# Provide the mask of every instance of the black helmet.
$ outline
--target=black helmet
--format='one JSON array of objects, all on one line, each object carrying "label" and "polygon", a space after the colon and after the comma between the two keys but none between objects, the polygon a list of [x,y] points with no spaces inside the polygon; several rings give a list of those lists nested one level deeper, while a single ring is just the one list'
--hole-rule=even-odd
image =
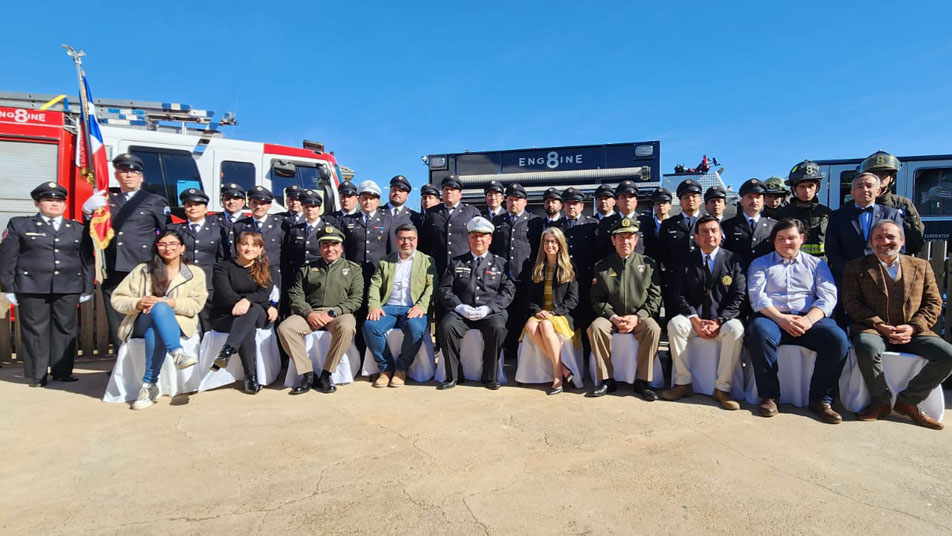
[{"label": "black helmet", "polygon": [[787,184],[791,187],[795,187],[798,183],[811,180],[819,182],[823,179],[818,166],[815,162],[808,160],[804,160],[793,167],[788,176]]},{"label": "black helmet", "polygon": [[879,150],[868,157],[861,163],[860,172],[865,172],[888,171],[895,174],[901,165],[898,159],[892,155],[881,150]]}]

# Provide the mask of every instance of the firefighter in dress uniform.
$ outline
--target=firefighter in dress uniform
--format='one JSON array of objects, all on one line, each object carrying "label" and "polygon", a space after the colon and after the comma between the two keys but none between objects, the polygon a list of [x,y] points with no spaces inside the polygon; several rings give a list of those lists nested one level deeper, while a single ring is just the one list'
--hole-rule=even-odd
[{"label": "firefighter in dress uniform", "polygon": [[389,201],[384,210],[389,213],[393,221],[393,230],[401,224],[409,222],[412,223],[418,219],[418,213],[406,206],[406,202],[412,189],[412,187],[408,179],[402,175],[396,175],[390,179],[389,183],[390,187],[388,195]]},{"label": "firefighter in dress uniform", "polygon": [[704,194],[705,211],[720,222],[724,222],[724,214],[726,207],[727,190],[723,187],[719,185],[713,185]]},{"label": "firefighter in dress uniform", "polygon": [[554,227],[560,227],[563,219],[562,215],[562,211],[564,204],[562,193],[554,187],[547,188],[543,195],[543,207],[545,215],[543,219],[543,228]]},{"label": "firefighter in dress uniform", "polygon": [[[671,212],[671,201],[673,198],[670,191],[663,188],[658,188],[651,196],[652,205],[651,208],[651,214],[642,214],[638,221],[638,228],[641,229],[641,236],[645,243],[645,254],[655,260],[660,262],[659,257],[664,246],[661,243],[661,225]],[[661,270],[665,269],[662,265]]]},{"label": "firefighter in dress uniform", "polygon": [[341,205],[341,209],[325,215],[324,219],[339,230],[341,226],[341,221],[344,216],[354,214],[359,210],[357,206],[357,187],[350,181],[346,181],[339,184],[338,189],[338,193]]},{"label": "firefighter in dress uniform", "polygon": [[588,282],[592,280],[593,268],[596,261],[596,237],[598,226],[598,220],[584,215],[585,199],[583,192],[573,187],[568,187],[562,193],[563,206],[565,217],[559,219],[559,226],[566,238],[569,256],[576,270],[576,277],[579,282],[579,303],[571,312],[574,323],[585,334],[582,338],[584,360],[589,358],[590,346],[585,329],[594,317],[589,300],[590,286]]},{"label": "firefighter in dress uniform", "polygon": [[222,185],[220,189],[220,199],[223,209],[221,213],[208,217],[218,221],[220,227],[225,230],[227,239],[226,247],[226,251],[231,252],[235,251],[234,243],[232,241],[232,233],[234,224],[241,219],[245,217],[243,210],[246,204],[246,191],[239,185],[235,183],[228,183]]},{"label": "firefighter in dress uniform", "polygon": [[31,387],[41,387],[47,384],[50,372],[54,381],[72,382],[78,380],[72,374],[76,345],[77,321],[77,304],[91,298],[93,290],[94,262],[91,237],[81,223],[62,218],[66,208],[67,189],[53,182],[40,184],[30,193],[39,212],[35,215],[10,218],[0,244],[0,285],[8,301],[17,306],[22,337],[18,355],[23,361],[25,377]]},{"label": "firefighter in dress uniform", "polygon": [[479,215],[479,211],[474,207],[461,202],[462,192],[462,184],[454,174],[443,179],[441,184],[442,198],[442,204],[431,208],[427,212],[421,231],[419,249],[435,260],[438,274],[443,274],[450,259],[462,254],[469,250],[466,227],[468,222]]},{"label": "firefighter in dress uniform", "polygon": [[191,188],[182,192],[179,197],[184,207],[187,222],[173,225],[183,237],[186,258],[205,272],[208,297],[205,307],[199,314],[200,326],[203,333],[211,330],[210,317],[213,298],[213,275],[214,267],[218,262],[230,258],[228,233],[222,225],[220,219],[207,217],[207,205],[209,198],[202,190]]},{"label": "firefighter in dress uniform", "polygon": [[[597,241],[597,260],[610,256],[614,250],[611,237],[611,230],[614,223],[624,218],[637,221],[639,217],[637,209],[639,191],[634,181],[624,180],[614,189],[615,212],[601,219],[599,223]],[[645,245],[640,232],[635,251],[640,254],[644,254]],[[604,196],[600,199],[604,201],[608,198]]]},{"label": "firefighter in dress uniform", "polygon": [[745,271],[755,258],[771,253],[774,249],[773,242],[770,237],[776,221],[763,215],[764,198],[766,193],[766,184],[755,177],[743,183],[739,191],[740,196],[741,212],[721,225],[724,231],[723,248],[739,256]]},{"label": "firefighter in dress uniform", "polygon": [[504,188],[499,181],[492,179],[484,189],[484,195],[487,207],[480,211],[480,216],[492,222],[495,217],[506,213],[506,209],[504,205]]},{"label": "firefighter in dress uniform", "polygon": [[303,207],[301,203],[301,198],[305,190],[296,184],[285,188],[284,193],[284,203],[287,210],[277,215],[285,222],[285,233],[291,227],[300,223],[303,219]]},{"label": "firefighter in dress uniform", "polygon": [[85,217],[90,219],[95,211],[108,203],[114,236],[104,251],[105,280],[100,284],[110,333],[114,347],[118,349],[122,341],[118,338],[118,329],[125,315],[115,311],[111,302],[112,293],[124,278],[139,264],[151,260],[151,248],[157,234],[165,230],[171,213],[167,200],[142,188],[144,180],[144,164],[140,158],[130,153],[123,153],[113,159],[116,180],[120,186],[96,193],[84,202],[82,209]]},{"label": "firefighter in dress uniform", "polygon": [[422,228],[426,214],[429,209],[438,205],[441,203],[440,192],[436,187],[429,183],[421,186],[420,193],[421,211],[414,214],[415,217],[411,218],[412,223],[417,227],[418,231]]},{"label": "firefighter in dress uniform", "polygon": [[302,266],[310,265],[321,259],[318,236],[320,230],[327,226],[328,222],[321,216],[322,208],[322,198],[319,192],[315,190],[305,190],[301,199],[303,208],[303,218],[301,222],[290,228],[286,236],[286,242],[284,248],[284,253],[290,272],[296,274]]}]

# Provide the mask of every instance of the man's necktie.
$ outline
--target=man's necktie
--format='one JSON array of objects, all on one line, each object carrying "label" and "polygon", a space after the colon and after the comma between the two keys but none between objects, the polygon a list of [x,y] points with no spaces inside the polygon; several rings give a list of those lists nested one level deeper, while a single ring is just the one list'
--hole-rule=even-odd
[{"label": "man's necktie", "polygon": [[190,223],[191,230],[193,235],[197,235],[199,230],[199,225],[195,223],[191,224]]},{"label": "man's necktie", "polygon": [[750,229],[752,234],[755,232],[757,223],[755,220],[751,219],[750,218],[749,223]]},{"label": "man's necktie", "polygon": [[712,319],[711,294],[711,289],[713,277],[713,267],[710,255],[705,255],[704,258],[705,267],[707,268],[707,272],[705,275],[705,290],[703,298],[701,315],[703,319],[710,320]]},{"label": "man's necktie", "polygon": [[262,229],[263,225],[261,221],[257,221],[256,219],[255,224],[255,226],[256,232],[260,234],[262,231]]},{"label": "man's necktie", "polygon": [[306,227],[306,236],[310,236],[313,230],[313,226],[311,224],[307,224]]}]

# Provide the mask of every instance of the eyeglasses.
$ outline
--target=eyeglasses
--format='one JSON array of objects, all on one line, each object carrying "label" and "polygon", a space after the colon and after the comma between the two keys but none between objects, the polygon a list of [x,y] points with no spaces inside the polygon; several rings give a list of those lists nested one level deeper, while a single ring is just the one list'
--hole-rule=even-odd
[{"label": "eyeglasses", "polygon": [[162,249],[175,249],[182,245],[180,242],[160,242],[156,244],[157,248]]}]

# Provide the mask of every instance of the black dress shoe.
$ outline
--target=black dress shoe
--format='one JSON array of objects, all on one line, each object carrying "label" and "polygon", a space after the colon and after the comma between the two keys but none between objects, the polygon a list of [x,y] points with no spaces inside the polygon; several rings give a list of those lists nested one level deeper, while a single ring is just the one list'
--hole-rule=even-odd
[{"label": "black dress shoe", "polygon": [[309,372],[304,374],[300,384],[296,387],[291,390],[290,393],[292,395],[296,395],[305,393],[309,391],[313,383],[313,372]]},{"label": "black dress shoe", "polygon": [[495,381],[486,382],[485,384],[486,388],[490,389],[491,390],[498,390],[501,386],[500,382],[493,380]]},{"label": "black dress shoe", "polygon": [[56,381],[68,383],[73,382],[75,382],[79,380],[79,378],[73,375],[70,375],[61,377],[55,376],[53,376],[53,380]]},{"label": "black dress shoe", "polygon": [[48,376],[44,374],[41,378],[36,380],[32,380],[29,386],[34,388],[43,387],[47,385],[48,380]]},{"label": "black dress shoe", "polygon": [[211,370],[216,371],[227,367],[231,355],[237,353],[237,349],[230,345],[225,344],[222,348],[211,366]]},{"label": "black dress shoe", "polygon": [[594,388],[589,394],[589,396],[594,397],[601,397],[606,395],[609,391],[607,382],[603,382],[602,384]]},{"label": "black dress shoe", "polygon": [[609,393],[613,393],[617,391],[617,381],[613,378],[608,378],[604,383],[607,387],[607,392]]},{"label": "black dress shoe", "polygon": [[634,393],[640,396],[646,401],[655,401],[659,398],[657,393],[651,388],[647,381],[643,380],[636,380],[634,384]]},{"label": "black dress shoe", "polygon": [[317,388],[320,392],[325,393],[332,393],[336,391],[336,386],[332,383],[331,378],[331,373],[325,370],[321,372],[321,374],[318,380],[318,384]]},{"label": "black dress shoe", "polygon": [[256,394],[263,388],[257,382],[255,378],[244,378],[244,391],[249,394]]},{"label": "black dress shoe", "polygon": [[438,391],[439,390],[446,390],[454,388],[456,386],[457,382],[453,381],[443,381],[445,382],[440,382],[437,386]]}]

